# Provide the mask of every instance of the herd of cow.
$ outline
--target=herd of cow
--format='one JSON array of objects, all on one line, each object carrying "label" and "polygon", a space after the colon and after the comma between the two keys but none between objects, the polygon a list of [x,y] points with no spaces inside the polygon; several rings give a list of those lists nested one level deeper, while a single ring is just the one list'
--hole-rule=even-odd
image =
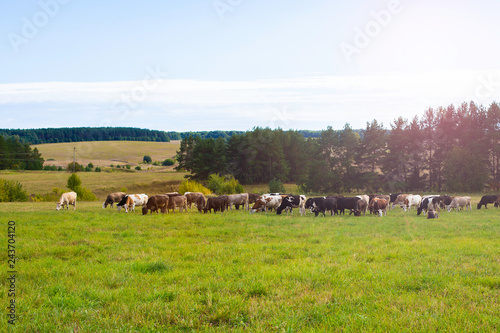
[{"label": "herd of cow", "polygon": [[[454,210],[472,210],[471,198],[467,196],[459,197],[432,195],[423,196],[418,195],[398,193],[386,195],[361,195],[354,197],[345,197],[341,195],[309,198],[303,195],[296,195],[273,193],[260,195],[249,193],[205,197],[201,192],[187,192],[183,195],[173,192],[149,197],[145,194],[126,194],[122,192],[116,192],[108,195],[102,207],[112,206],[116,202],[118,210],[124,208],[126,213],[130,210],[134,211],[136,206],[141,206],[143,215],[155,212],[168,213],[171,209],[173,213],[177,209],[187,212],[187,208],[195,204],[199,212],[224,212],[242,206],[251,213],[260,212],[266,212],[274,209],[279,216],[283,211],[293,213],[292,208],[298,208],[301,216],[306,214],[306,209],[317,216],[321,213],[325,217],[327,210],[332,215],[345,214],[345,209],[355,216],[365,215],[367,212],[381,216],[387,215],[387,210],[399,206],[405,210],[411,211],[413,206],[416,210],[418,215],[425,213],[428,218],[437,218],[441,209]],[[75,210],[77,193],[73,192],[67,192],[62,195],[56,209],[64,208],[68,209],[68,205],[73,205]],[[497,209],[500,205],[500,195],[484,195],[477,205],[477,209],[492,203]]]}]

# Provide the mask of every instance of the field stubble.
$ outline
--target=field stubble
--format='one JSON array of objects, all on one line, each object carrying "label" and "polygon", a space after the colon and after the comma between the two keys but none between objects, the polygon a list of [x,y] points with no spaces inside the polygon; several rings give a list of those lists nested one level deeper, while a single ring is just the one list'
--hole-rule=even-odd
[{"label": "field stubble", "polygon": [[[115,209],[101,209],[99,203],[78,203],[76,211],[55,211],[55,205],[48,203],[0,203],[1,221],[15,220],[17,227],[19,286],[18,307],[20,331],[180,331],[184,330],[285,332],[323,331],[498,331],[500,303],[500,209],[492,209],[467,212],[443,212],[438,220],[428,220],[414,212],[404,213],[399,209],[389,212],[387,217],[338,217],[284,216],[252,214],[242,211],[231,211],[224,214],[198,214],[194,209],[186,214],[148,215],[118,213]],[[1,295],[6,296],[6,280],[2,279]]]}]

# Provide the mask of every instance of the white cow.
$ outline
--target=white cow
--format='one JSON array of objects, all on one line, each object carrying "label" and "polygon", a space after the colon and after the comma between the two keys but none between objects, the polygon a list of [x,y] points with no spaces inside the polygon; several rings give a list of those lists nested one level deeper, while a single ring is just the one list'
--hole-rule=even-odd
[{"label": "white cow", "polygon": [[69,205],[73,205],[74,206],[74,210],[76,210],[76,205],[77,193],[75,192],[66,192],[61,195],[59,202],[55,202],[57,203],[56,210],[60,210],[62,208],[64,209],[65,204],[66,206],[67,211],[69,209]]},{"label": "white cow", "polygon": [[457,197],[453,198],[451,203],[448,208],[448,210],[450,213],[452,209],[456,209],[458,212],[461,207],[463,209],[465,206],[465,210],[469,209],[472,210],[471,205],[471,197],[466,196],[464,197]]},{"label": "white cow", "polygon": [[[125,208],[125,212],[129,213],[128,212],[129,208],[130,209],[135,212],[135,206],[142,206],[147,204],[148,200],[148,196],[145,194],[132,194],[127,196],[127,200],[123,206]],[[119,212],[122,206],[116,206]]]},{"label": "white cow", "polygon": [[281,195],[277,194],[264,194],[258,198],[255,203],[252,207],[250,211],[250,213],[254,213],[258,211],[263,211],[263,210],[267,213],[267,208],[272,208],[277,209],[281,204],[283,198]]},{"label": "white cow", "polygon": [[418,208],[420,206],[422,199],[423,198],[419,195],[409,195],[405,198],[404,205],[404,210],[405,212],[407,208],[410,212],[411,211],[411,207],[414,206]]}]

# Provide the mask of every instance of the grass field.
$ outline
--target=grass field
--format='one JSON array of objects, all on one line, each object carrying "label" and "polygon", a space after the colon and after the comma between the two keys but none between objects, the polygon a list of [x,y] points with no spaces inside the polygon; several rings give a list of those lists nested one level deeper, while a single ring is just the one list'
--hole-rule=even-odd
[{"label": "grass field", "polygon": [[[317,332],[402,331],[499,332],[500,325],[500,209],[476,210],[469,212],[443,212],[438,220],[430,220],[397,209],[389,212],[387,217],[342,217],[284,216],[252,214],[242,211],[231,211],[224,214],[198,214],[194,209],[186,214],[148,215],[118,213],[115,209],[104,210],[98,202],[77,203],[77,211],[56,211],[53,203],[0,203],[0,218],[6,236],[8,220],[16,221],[16,299],[18,320],[15,332],[171,332],[186,331]],[[8,283],[4,264],[0,294],[6,303]],[[7,248],[7,237],[2,236],[3,247]]]},{"label": "grass field", "polygon": [[[65,167],[73,161],[74,148],[76,148],[76,159],[78,163],[86,166],[88,163],[92,163],[96,166],[103,167],[108,167],[112,164],[127,165],[136,166],[143,161],[144,155],[150,155],[153,161],[163,161],[167,158],[173,158],[180,146],[180,141],[164,142],[120,141],[103,141],[83,142],[65,143],[43,144],[31,146],[37,148],[45,160],[45,165],[53,165]],[[46,160],[51,159],[51,161]]]}]

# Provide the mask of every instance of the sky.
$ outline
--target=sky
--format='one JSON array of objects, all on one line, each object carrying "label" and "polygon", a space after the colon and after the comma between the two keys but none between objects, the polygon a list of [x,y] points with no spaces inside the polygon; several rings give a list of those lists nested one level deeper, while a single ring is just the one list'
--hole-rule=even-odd
[{"label": "sky", "polygon": [[374,118],[386,128],[399,116],[410,120],[423,114],[426,109],[473,101],[488,108],[493,101],[500,102],[500,45],[498,41],[500,1],[494,0],[372,0],[330,1],[324,0],[162,0],[128,1],[62,0],[12,1],[2,0],[0,7],[0,128],[18,128],[126,126],[170,131],[249,130],[256,126],[276,128],[320,130],[330,126],[339,130],[347,123],[355,129],[365,128]]}]

